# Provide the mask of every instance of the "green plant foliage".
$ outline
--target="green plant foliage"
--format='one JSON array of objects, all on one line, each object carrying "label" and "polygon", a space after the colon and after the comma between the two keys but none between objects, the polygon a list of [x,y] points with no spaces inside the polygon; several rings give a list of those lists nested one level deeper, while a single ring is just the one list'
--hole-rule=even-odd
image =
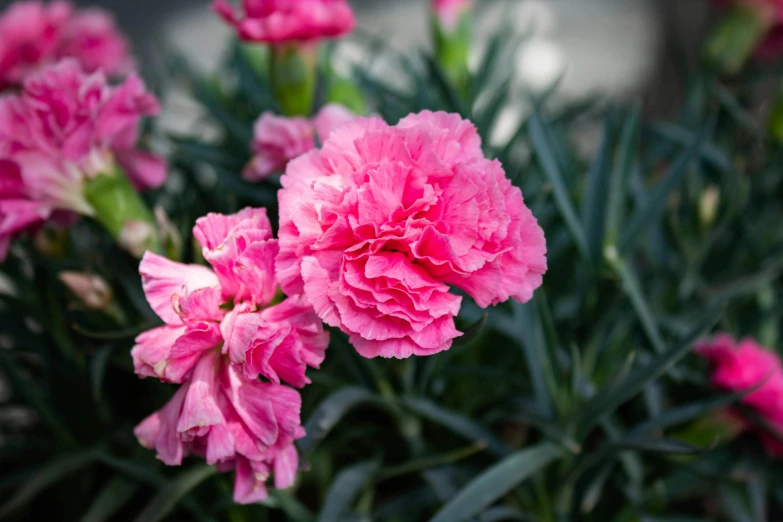
[{"label": "green plant foliage", "polygon": [[[642,103],[611,104],[590,98],[564,106],[554,102],[557,89],[533,95],[515,87],[510,63],[520,39],[500,26],[486,45],[477,70],[456,85],[432,55],[407,56],[364,34],[354,36],[370,52],[348,81],[362,92],[369,111],[391,121],[424,109],[458,112],[477,124],[488,156],[499,159],[547,234],[549,269],[542,288],[530,304],[506,303],[484,313],[467,298],[457,325],[468,334],[447,353],[399,361],[363,359],[336,330],[324,365],[303,393],[306,437],[297,442],[304,468],[294,489],[272,492],[264,505],[238,506],[231,501],[232,479],[194,458],[177,468],[166,468],[136,442],[131,429],[170,397],[173,388],[134,376],[129,351],[137,334],[158,324],[142,293],[135,259],[118,249],[100,228],[83,220],[70,229],[61,253],[45,256],[29,236],[15,245],[0,272],[14,283],[14,294],[0,293],[0,371],[8,387],[0,433],[0,520],[307,522],[548,522],[755,521],[783,519],[783,466],[763,455],[756,438],[699,431],[701,422],[737,403],[743,394],[721,396],[709,387],[707,369],[691,352],[695,340],[719,329],[756,337],[769,346],[780,345],[783,286],[783,204],[783,148],[769,136],[755,110],[760,82],[781,80],[775,68],[750,67],[727,82],[709,70],[692,71],[682,109],[665,121],[644,112]],[[240,177],[249,158],[253,121],[265,110],[279,112],[266,70],[269,57],[263,49],[236,43],[218,73],[202,77],[177,55],[167,58],[165,76],[187,88],[203,112],[204,135],[167,136],[173,182],[145,199],[164,208],[184,240],[183,262],[202,261],[190,240],[193,221],[208,212],[234,212],[249,205],[266,207],[275,220],[279,175],[252,185]],[[111,284],[121,313],[111,317],[80,307],[56,278],[62,269],[95,270]],[[504,144],[489,141],[510,99],[529,99],[530,111]],[[586,128],[600,138],[587,152],[580,138]],[[316,108],[324,104],[322,89],[316,91]],[[321,63],[318,72],[331,75],[329,63]]]}]

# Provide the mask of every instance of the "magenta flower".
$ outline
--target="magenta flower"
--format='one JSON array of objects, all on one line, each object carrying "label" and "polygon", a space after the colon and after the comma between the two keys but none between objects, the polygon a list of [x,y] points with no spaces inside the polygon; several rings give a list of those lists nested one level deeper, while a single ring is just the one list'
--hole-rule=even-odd
[{"label": "magenta flower", "polygon": [[106,75],[126,74],[134,70],[134,63],[131,57],[128,43],[125,37],[119,30],[112,15],[104,10],[93,8],[76,11],[63,29],[62,37],[57,48],[57,58],[73,57],[77,59],[84,70],[88,72],[103,71]]},{"label": "magenta flower", "polygon": [[462,14],[466,12],[472,6],[472,0],[432,0],[432,8],[435,15],[441,26],[447,30],[451,30],[456,27]]},{"label": "magenta flower", "polygon": [[[758,386],[758,388],[744,397],[741,402],[754,410],[773,426],[783,433],[783,365],[778,354],[761,346],[753,339],[744,339],[738,342],[729,334],[720,334],[710,340],[699,343],[696,348],[697,353],[707,360],[713,367],[711,381],[716,388],[731,392],[743,392]],[[783,443],[766,431],[757,429],[768,453],[783,458]],[[750,423],[745,422],[738,416],[734,416],[738,422],[744,422],[747,427],[752,427]]]},{"label": "magenta flower", "polygon": [[251,145],[253,158],[243,171],[243,178],[251,182],[260,181],[277,172],[282,172],[289,161],[315,148],[316,144],[316,134],[322,143],[334,128],[356,117],[351,111],[338,104],[329,104],[322,108],[318,115],[311,121],[302,117],[284,117],[265,111],[254,124],[254,137]]},{"label": "magenta flower", "polygon": [[[201,456],[223,471],[236,469],[235,500],[242,503],[255,502],[266,497],[265,480],[274,472],[276,488],[292,486],[299,460],[292,441],[304,435],[299,419],[301,400],[296,390],[280,385],[281,381],[300,387],[310,382],[305,373],[307,367],[318,368],[323,361],[329,338],[317,316],[303,298],[296,295],[276,304],[277,288],[273,264],[278,247],[264,209],[246,209],[232,216],[211,214],[198,220],[193,232],[212,268],[176,263],[148,251],[140,265],[143,287],[150,305],[166,324],[141,334],[131,352],[137,374],[183,385],[168,404],[137,427],[136,434],[143,446],[155,449],[163,463],[177,466],[188,452]],[[259,375],[273,382],[261,383]]]},{"label": "magenta flower", "polygon": [[300,423],[301,398],[295,390],[284,386],[248,379],[223,357],[218,348],[201,352],[189,381],[183,384],[168,403],[137,426],[134,432],[142,446],[156,451],[159,459],[169,466],[180,465],[184,457],[191,453],[200,456],[223,472],[235,470],[234,501],[245,504],[257,502],[267,498],[266,481],[273,474],[275,488],[284,489],[293,486],[298,466],[298,455],[293,442],[305,435]]},{"label": "magenta flower", "polygon": [[76,59],[87,72],[102,71],[108,75],[126,72],[131,62],[125,37],[118,31],[109,13],[96,9],[75,11],[68,2],[56,1],[47,5],[38,1],[13,2],[0,16],[0,88],[21,85],[29,75],[63,58],[70,57]]},{"label": "magenta flower", "polygon": [[353,29],[355,22],[353,13],[346,0],[242,0],[242,8],[237,10],[226,0],[215,0],[212,7],[219,15],[236,29],[240,38],[249,41],[277,44],[289,42],[308,42],[345,35]]},{"label": "magenta flower", "polygon": [[116,162],[138,189],[155,188],[165,181],[166,169],[164,161],[157,156],[135,148],[138,137],[137,127],[141,117],[158,113],[158,103],[155,97],[146,91],[143,82],[133,74],[118,87],[110,87],[101,73],[84,74],[75,60],[67,59],[27,78],[22,93],[0,98],[0,183],[13,189],[0,193],[0,237],[5,245],[11,236],[46,219],[56,211],[68,211],[93,216],[94,210],[84,196],[84,181],[110,171]]},{"label": "magenta flower", "polygon": [[521,191],[512,185],[499,162],[485,159],[475,127],[455,114],[425,112],[409,116],[393,127],[376,118],[359,118],[334,130],[319,151],[312,151],[291,162],[282,180],[284,189],[280,192],[280,251],[275,265],[283,290],[292,294],[304,293],[323,321],[348,333],[359,353],[367,357],[403,357],[432,354],[448,349],[459,335],[453,320],[460,308],[461,298],[449,292],[449,285],[463,289],[483,308],[513,298],[521,302],[530,301],[546,270],[546,246],[543,232],[524,203]]}]

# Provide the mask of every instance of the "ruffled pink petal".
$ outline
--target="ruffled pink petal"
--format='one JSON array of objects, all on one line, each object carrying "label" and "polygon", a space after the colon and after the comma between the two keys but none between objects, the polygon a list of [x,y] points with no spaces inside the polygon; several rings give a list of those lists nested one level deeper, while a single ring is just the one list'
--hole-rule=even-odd
[{"label": "ruffled pink petal", "polygon": [[144,190],[158,188],[164,184],[167,176],[167,166],[165,160],[154,154],[135,149],[126,149],[124,150],[114,150],[114,156],[119,166],[138,190]]},{"label": "ruffled pink petal", "polygon": [[313,121],[314,126],[319,139],[322,143],[326,141],[334,130],[342,125],[351,121],[358,116],[341,104],[331,103],[324,106],[315,117]]},{"label": "ruffled pink petal", "polygon": [[149,304],[161,319],[169,325],[182,325],[182,320],[172,305],[172,299],[176,296],[185,296],[196,290],[211,287],[219,287],[219,281],[213,272],[207,268],[196,265],[187,265],[169,260],[162,256],[148,251],[142,259],[139,269],[142,279],[143,288]]}]

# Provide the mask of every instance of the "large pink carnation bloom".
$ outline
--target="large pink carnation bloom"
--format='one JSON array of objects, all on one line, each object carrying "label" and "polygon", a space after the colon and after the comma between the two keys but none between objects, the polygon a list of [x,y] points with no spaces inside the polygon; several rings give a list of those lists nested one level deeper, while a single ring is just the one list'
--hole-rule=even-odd
[{"label": "large pink carnation bloom", "polygon": [[[167,465],[178,465],[184,455],[191,451],[223,470],[236,469],[235,500],[246,503],[266,498],[265,481],[274,470],[276,488],[291,486],[297,467],[297,454],[292,442],[304,434],[299,422],[300,398],[297,392],[280,384],[282,380],[298,388],[310,382],[305,373],[307,367],[317,368],[323,361],[329,338],[309,304],[300,296],[289,297],[276,305],[278,287],[273,265],[278,248],[265,210],[248,208],[232,216],[211,214],[198,220],[193,232],[210,267],[181,264],[148,252],[141,262],[140,271],[147,300],[165,325],[140,334],[131,353],[137,375],[183,384],[171,402],[135,429],[141,444],[154,449]],[[271,383],[262,383],[257,377],[264,376]]]},{"label": "large pink carnation bloom", "polygon": [[224,472],[235,470],[234,501],[245,504],[261,501],[267,497],[265,482],[273,473],[275,488],[283,489],[293,486],[298,466],[298,455],[293,442],[305,435],[300,423],[301,398],[296,391],[285,386],[248,379],[222,356],[217,348],[201,353],[190,378],[163,408],[146,419],[135,430],[135,435],[143,446],[156,451],[159,459],[169,466],[181,465],[183,457],[191,453],[206,459],[207,463]]},{"label": "large pink carnation bloom", "polygon": [[[742,392],[759,387],[742,399],[742,403],[758,412],[766,421],[783,433],[783,365],[778,354],[761,346],[754,339],[744,339],[738,342],[729,334],[720,334],[710,340],[699,343],[696,348],[697,352],[713,366],[712,384],[716,387],[729,392]],[[759,429],[758,432],[768,452],[779,457],[783,457],[783,443],[766,431]]]},{"label": "large pink carnation bloom", "polygon": [[251,182],[262,180],[277,172],[282,172],[289,161],[315,148],[316,144],[316,135],[321,142],[327,139],[332,130],[356,117],[351,111],[339,104],[328,104],[321,109],[316,117],[311,120],[301,117],[284,117],[265,111],[254,124],[254,137],[251,146],[253,158],[243,172],[243,178]]},{"label": "large pink carnation bloom", "polygon": [[284,189],[280,192],[280,252],[276,261],[278,277],[285,292],[305,294],[323,321],[346,332],[361,355],[405,358],[411,355],[429,355],[448,349],[459,334],[453,321],[460,308],[461,298],[449,292],[449,285],[463,289],[483,308],[513,298],[521,302],[529,301],[546,271],[546,246],[543,232],[524,203],[521,191],[510,183],[498,161],[485,160],[475,126],[454,114],[425,112],[407,117],[393,127],[376,118],[359,118],[334,130],[319,151],[313,151],[291,162],[282,180]]},{"label": "large pink carnation bloom", "polygon": [[346,0],[242,0],[242,6],[240,10],[235,9],[227,0],[214,0],[213,9],[237,30],[239,37],[243,40],[276,44],[291,42],[310,42],[322,39],[338,37],[349,33],[355,25],[354,15]]},{"label": "large pink carnation bloom", "polygon": [[117,28],[111,15],[99,9],[74,10],[69,2],[57,1],[47,4],[37,1],[13,2],[9,8],[0,14],[0,90],[8,86],[19,86],[31,74],[65,57],[71,57],[79,61],[83,68],[89,72],[101,70],[106,74],[126,73],[131,63],[127,41]]},{"label": "large pink carnation bloom", "polygon": [[2,245],[7,243],[10,236],[49,217],[54,211],[63,210],[89,215],[94,212],[83,196],[83,186],[86,179],[108,171],[116,161],[138,189],[158,187],[165,181],[166,167],[162,158],[136,148],[139,121],[144,116],[156,115],[159,109],[157,99],[146,90],[142,81],[133,74],[118,87],[110,87],[101,73],[84,74],[75,60],[67,59],[27,78],[22,93],[0,97],[0,184],[12,186],[13,190],[0,192],[0,261],[4,256]]}]

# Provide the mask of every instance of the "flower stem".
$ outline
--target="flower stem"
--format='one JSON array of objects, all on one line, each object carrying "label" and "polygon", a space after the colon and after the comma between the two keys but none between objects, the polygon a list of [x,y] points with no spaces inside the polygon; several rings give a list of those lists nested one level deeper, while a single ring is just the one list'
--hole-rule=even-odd
[{"label": "flower stem", "polygon": [[316,47],[311,45],[295,44],[283,44],[273,46],[270,63],[270,74],[273,91],[283,113],[287,116],[309,116],[312,109],[316,86]]}]

